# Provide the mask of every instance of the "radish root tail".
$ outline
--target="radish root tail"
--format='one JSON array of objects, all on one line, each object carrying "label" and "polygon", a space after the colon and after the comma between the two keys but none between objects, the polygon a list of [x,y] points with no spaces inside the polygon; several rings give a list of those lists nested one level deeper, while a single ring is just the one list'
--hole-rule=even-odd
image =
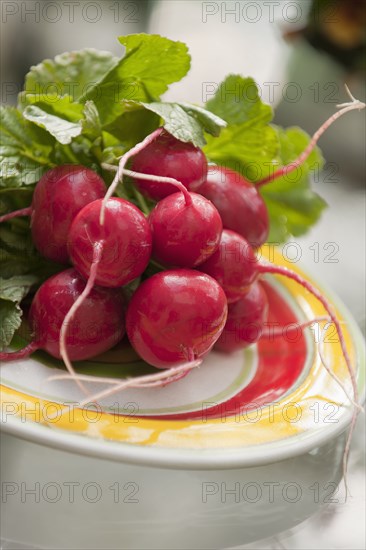
[{"label": "radish root tail", "polygon": [[73,304],[65,317],[61,326],[59,342],[60,353],[66,367],[69,372],[71,377],[75,380],[79,387],[84,393],[88,394],[87,390],[79,380],[68,355],[66,341],[66,335],[68,327],[78,309],[89,295],[94,285],[98,266],[102,256],[104,241],[102,240],[94,243],[93,258],[88,279],[84,290]]},{"label": "radish root tail", "polygon": [[348,112],[354,110],[361,110],[365,108],[366,104],[353,97],[347,85],[345,85],[347,93],[352,101],[337,105],[340,110],[327,119],[323,124],[314,134],[305,150],[299,155],[297,159],[285,166],[280,168],[261,180],[255,183],[256,187],[258,188],[275,180],[280,177],[285,176],[292,172],[302,165],[307,159],[313,150],[318,141],[325,131],[338,119]]},{"label": "radish root tail", "polygon": [[359,400],[357,384],[355,376],[344,338],[340,323],[333,308],[321,293],[307,280],[297,273],[292,271],[286,267],[276,266],[268,262],[262,261],[258,265],[258,271],[263,274],[268,273],[281,275],[286,277],[292,279],[318,299],[328,314],[332,322],[335,326],[338,336],[342,352],[350,377],[355,401],[358,402]]},{"label": "radish root tail", "polygon": [[[290,270],[286,267],[276,266],[268,262],[262,261],[258,265],[259,272],[264,274],[267,273],[282,275],[295,281],[296,282],[317,298],[327,312],[333,324],[335,325],[341,348],[351,380],[353,392],[353,398],[350,402],[354,405],[351,422],[344,452],[343,459],[343,476],[346,494],[346,501],[349,493],[347,481],[347,471],[349,454],[352,438],[358,415],[362,408],[359,403],[359,397],[356,378],[346,346],[340,323],[333,308],[319,291],[308,281],[296,273]],[[331,371],[327,365],[322,352],[322,347],[320,344],[319,349],[320,356],[323,365],[331,376],[340,383],[343,390],[348,398],[348,394],[343,384]],[[321,336],[321,343],[325,339]]]},{"label": "radish root tail", "polygon": [[272,339],[278,337],[282,337],[292,332],[296,332],[300,329],[302,331],[315,323],[327,322],[326,323],[320,332],[318,353],[322,364],[328,373],[336,382],[341,388],[352,405],[357,408],[360,412],[364,412],[363,407],[358,403],[354,399],[349,393],[339,378],[331,369],[327,363],[323,349],[325,341],[326,335],[325,333],[331,322],[330,318],[326,316],[318,317],[305,321],[301,323],[296,323],[283,327],[272,327],[261,331],[261,338],[265,338]]},{"label": "radish root tail", "polygon": [[[49,377],[46,381],[65,380],[73,379],[78,380],[80,384],[83,381],[98,383],[106,383],[111,386],[96,393],[83,400],[79,403],[74,405],[72,408],[83,408],[87,403],[96,402],[128,388],[140,388],[163,387],[170,383],[178,380],[187,374],[192,370],[200,366],[203,359],[196,359],[168,369],[165,369],[160,372],[148,375],[132,378],[113,380],[101,377],[96,377],[74,373],[73,375],[62,374]],[[55,415],[52,419],[53,420],[62,416],[69,411],[69,407]]]}]

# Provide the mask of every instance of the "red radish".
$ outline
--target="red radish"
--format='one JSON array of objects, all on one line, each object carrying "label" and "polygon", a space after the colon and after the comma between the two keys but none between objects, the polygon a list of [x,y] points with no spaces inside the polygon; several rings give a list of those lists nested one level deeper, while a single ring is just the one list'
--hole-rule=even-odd
[{"label": "red radish", "polygon": [[153,257],[158,261],[166,265],[186,267],[196,267],[212,255],[218,247],[222,230],[222,223],[219,213],[212,203],[197,193],[190,193],[185,190],[185,192],[172,194],[158,202],[149,217],[149,221],[153,238]]},{"label": "red radish", "polygon": [[87,204],[104,196],[106,192],[106,187],[103,181],[97,173],[83,166],[77,165],[62,165],[47,171],[41,178],[35,188],[31,207],[17,211],[1,217],[0,222],[22,215],[30,215],[32,239],[38,251],[46,258],[62,263],[67,263],[69,258],[67,248],[68,233],[72,222],[77,213]]},{"label": "red radish", "polygon": [[259,247],[266,241],[269,231],[269,220],[267,208],[261,196],[253,184],[244,179],[240,174],[230,169],[219,166],[209,166],[208,171],[207,180],[199,187],[199,193],[213,202],[220,214],[224,228],[232,230],[238,233],[248,240],[251,245],[255,248]]},{"label": "red radish", "polygon": [[209,276],[194,270],[182,269],[159,272],[143,282],[132,297],[127,310],[126,321],[127,333],[131,344],[139,355],[148,363],[158,368],[168,368],[178,365],[183,362],[201,358],[209,352],[223,330],[227,315],[227,301],[223,291],[216,281]]},{"label": "red radish", "polygon": [[[159,176],[174,178],[182,182],[185,187],[190,191],[196,191],[205,180],[207,173],[207,160],[202,150],[196,147],[191,143],[182,142],[170,134],[164,129],[159,136],[136,154],[131,162],[131,169],[137,172]],[[135,184],[142,193],[155,200],[160,200],[175,191],[171,186],[151,180],[141,182],[137,180]]]},{"label": "red radish", "polygon": [[[176,192],[170,183],[174,182],[191,190],[201,185],[207,174],[207,161],[202,151],[190,143],[183,143],[169,134],[162,128],[158,128],[150,134],[121,157],[115,176],[104,198],[103,205],[100,215],[100,222],[103,226],[104,218],[104,208],[106,203],[116,190],[118,184],[122,182],[123,176],[127,171],[134,178],[138,175],[137,182],[141,179],[140,191],[142,187],[150,197],[158,200]],[[153,168],[150,173],[135,169],[133,176],[131,171],[126,169],[126,165],[130,158],[138,157],[148,151],[148,158],[155,146],[157,147],[157,155],[154,159],[153,166],[160,166],[155,172]],[[177,152],[176,161],[169,147],[174,145]],[[165,159],[165,152],[169,158],[168,166],[172,166],[172,170],[167,169],[167,159]],[[151,189],[155,190],[150,194],[146,191]],[[164,152],[164,146],[168,146],[168,150]],[[201,169],[196,168],[200,163]],[[148,174],[152,177],[147,178]]]},{"label": "red radish", "polygon": [[[222,224],[220,216],[213,204],[199,194],[189,193],[185,186],[175,178],[152,175],[129,171],[124,168],[129,157],[147,147],[157,139],[153,133],[123,156],[116,171],[115,177],[103,202],[100,219],[101,226],[104,222],[104,207],[106,201],[126,173],[136,180],[145,182],[151,180],[158,184],[163,184],[170,188],[172,195],[165,198],[157,204],[150,214],[149,220],[153,235],[153,254],[156,259],[164,264],[185,267],[196,267],[214,252],[218,245],[222,229]],[[182,193],[173,193],[177,188]],[[157,132],[159,138],[160,128]],[[111,167],[106,165],[107,170]]]},{"label": "red radish", "polygon": [[128,201],[120,198],[111,198],[106,202],[104,223],[100,225],[100,216],[103,203],[102,199],[94,201],[83,208],[75,218],[69,231],[68,246],[70,258],[73,264],[85,278],[89,277],[96,244],[102,241],[103,250],[99,262],[94,284],[111,288],[125,285],[140,275],[146,268],[150,258],[152,245],[151,231],[148,222],[140,210],[134,205]]},{"label": "red radish", "polygon": [[237,301],[245,295],[256,276],[257,260],[252,248],[245,238],[231,230],[224,229],[222,233],[218,249],[199,267],[200,271],[207,273],[215,279],[221,286],[224,290],[229,304]]},{"label": "red radish", "polygon": [[[68,311],[63,321],[60,332],[59,341],[60,352],[70,375],[77,381],[71,358],[68,353],[66,338],[67,325],[72,323],[76,313],[88,297],[96,283],[110,287],[116,287],[127,284],[140,275],[146,267],[150,258],[152,243],[151,231],[145,218],[138,208],[127,200],[111,198],[123,175],[125,165],[129,158],[135,154],[159,136],[163,129],[159,128],[130,150],[121,159],[116,174],[103,200],[93,202],[91,208],[82,211],[70,228],[68,250],[79,271],[87,278],[87,283],[82,293]],[[77,382],[81,389],[86,391],[81,383]]]},{"label": "red radish", "polygon": [[[108,350],[121,340],[125,333],[124,310],[124,299],[119,291],[112,289],[94,288],[75,314],[73,319],[67,327],[66,342],[70,358],[76,361],[88,359]],[[34,334],[34,341],[23,349],[18,351],[6,353],[0,353],[0,360],[5,361],[15,360],[26,357],[38,349],[42,349],[54,357],[61,358],[59,342],[60,330],[66,314],[81,294],[86,286],[85,282],[75,269],[70,268],[55,275],[44,282],[34,296],[30,310],[29,317],[30,326]]]},{"label": "red radish", "polygon": [[[125,165],[128,159],[159,136],[163,129],[159,128],[130,150],[121,159],[116,174],[102,201],[94,201],[91,207],[84,211],[82,210],[70,229],[68,249],[73,261],[79,270],[87,279],[86,286],[81,294],[65,315],[61,328],[59,338],[59,346],[62,357],[71,376],[76,380],[76,374],[71,362],[72,358],[68,353],[66,338],[67,326],[72,323],[76,313],[88,297],[96,283],[104,284],[109,287],[116,287],[127,284],[142,273],[149,262],[152,244],[151,232],[148,224],[140,210],[129,202],[122,199],[115,199],[111,198],[123,175]],[[81,389],[85,391],[83,385],[78,382]],[[102,269],[99,268],[103,259]],[[108,223],[104,224],[107,217]]]},{"label": "red radish", "polygon": [[260,282],[258,281],[252,284],[248,292],[238,301],[229,305],[228,312],[228,317],[223,331],[220,337],[215,344],[215,349],[225,352],[232,352],[236,350],[242,349],[258,341],[261,337],[268,315],[268,303],[267,296]]}]

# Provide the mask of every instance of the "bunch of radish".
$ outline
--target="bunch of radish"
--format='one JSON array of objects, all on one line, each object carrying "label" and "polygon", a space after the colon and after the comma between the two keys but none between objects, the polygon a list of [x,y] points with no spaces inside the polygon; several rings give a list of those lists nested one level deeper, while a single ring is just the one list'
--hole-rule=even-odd
[{"label": "bunch of radish", "polygon": [[[264,332],[268,311],[267,297],[260,280],[261,274],[274,273],[292,278],[314,295],[322,304],[337,330],[342,350],[353,384],[354,404],[358,401],[356,381],[339,322],[331,306],[320,292],[299,275],[287,269],[257,259],[255,252],[267,239],[269,230],[268,212],[257,188],[300,166],[307,158],[325,129],[344,113],[364,105],[353,100],[325,122],[297,160],[254,185],[235,172],[224,167],[208,164],[203,152],[192,144],[179,141],[162,128],[156,130],[124,155],[116,167],[106,167],[117,171],[108,190],[98,174],[83,166],[65,165],[49,170],[39,181],[34,191],[32,205],[28,208],[1,216],[0,223],[18,216],[30,215],[31,232],[35,246],[43,256],[72,266],[46,280],[35,295],[28,315],[34,341],[20,351],[0,353],[0,360],[8,361],[26,357],[39,348],[58,358],[62,358],[70,374],[85,392],[83,377],[75,373],[71,362],[90,358],[111,348],[127,334],[130,343],[140,357],[163,372],[122,382],[115,381],[110,393],[131,385],[150,388],[177,380],[199,365],[214,346],[226,353],[254,344]],[[127,200],[113,196],[127,174],[141,193],[156,203],[147,217],[136,205]],[[132,281],[137,288],[128,302],[122,289]],[[152,263],[158,272],[149,276],[148,266]],[[254,325],[259,330],[248,330]]]},{"label": "bunch of radish", "polygon": [[[74,266],[48,279],[35,294],[28,319],[35,339],[21,351],[0,353],[1,360],[12,360],[27,356],[39,348],[64,361],[71,374],[76,377],[71,361],[90,358],[112,347],[127,334],[129,341],[141,358],[161,370],[199,361],[214,347],[227,353],[255,342],[263,333],[268,311],[268,302],[259,278],[262,273],[278,273],[295,279],[321,301],[337,329],[345,358],[356,389],[352,370],[339,323],[331,307],[317,290],[295,273],[257,260],[255,250],[267,240],[269,229],[268,213],[258,187],[296,168],[306,160],[323,131],[342,114],[360,106],[353,101],[323,124],[297,161],[254,185],[230,169],[208,164],[203,152],[192,144],[179,141],[162,128],[156,130],[124,155],[115,169],[116,175],[108,190],[98,174],[86,167],[70,165],[59,166],[45,173],[36,186],[31,207],[1,216],[1,222],[20,215],[29,215],[33,241],[40,253],[47,258]],[[126,200],[112,196],[127,173],[140,192],[156,203],[147,218],[137,206]],[[140,279],[140,283],[128,304],[121,290],[125,285]],[[146,269],[151,261],[160,269],[148,278]],[[254,332],[246,329],[253,325],[259,328]]]},{"label": "bunch of radish", "polygon": [[[260,279],[264,273],[275,273],[293,279],[317,298],[326,310],[329,320],[335,325],[344,358],[352,381],[354,413],[344,459],[346,465],[350,439],[359,409],[357,385],[339,321],[332,307],[319,291],[297,273],[258,259],[255,252],[268,238],[269,218],[266,206],[258,190],[260,186],[297,168],[306,160],[323,132],[338,118],[348,111],[366,106],[352,98],[352,102],[345,105],[321,126],[298,159],[255,185],[247,181],[238,173],[221,166],[209,165],[203,152],[192,144],[179,141],[160,127],[125,154],[117,166],[102,166],[117,172],[109,189],[97,173],[83,166],[65,165],[49,170],[40,180],[35,188],[31,207],[0,216],[0,223],[18,216],[29,216],[33,243],[44,257],[66,264],[65,269],[44,282],[35,295],[28,315],[34,340],[20,351],[0,353],[0,360],[9,361],[27,357],[39,348],[58,358],[62,358],[70,374],[52,378],[72,377],[88,396],[79,406],[129,387],[158,387],[178,380],[198,366],[213,347],[227,353],[246,347],[264,335],[268,312],[268,300]],[[77,375],[71,362],[91,358],[110,349],[127,334],[130,344],[143,360],[160,370],[154,374],[122,380]],[[133,202],[113,196],[127,174],[138,190],[156,204],[146,216]],[[109,388],[91,396],[82,383],[87,381],[108,383]],[[130,283],[137,289],[128,300],[123,288]],[[321,356],[324,367],[331,371]]]}]

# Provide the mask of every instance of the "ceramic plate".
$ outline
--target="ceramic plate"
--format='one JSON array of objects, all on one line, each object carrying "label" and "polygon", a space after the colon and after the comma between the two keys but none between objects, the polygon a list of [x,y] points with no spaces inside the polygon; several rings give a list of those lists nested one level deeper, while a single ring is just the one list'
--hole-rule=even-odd
[{"label": "ceramic plate", "polygon": [[[62,364],[43,353],[34,354],[30,359],[1,365],[3,429],[22,437],[80,453],[130,462],[189,468],[217,467],[222,468],[267,463],[305,452],[330,439],[345,429],[351,418],[352,408],[342,389],[327,373],[319,358],[319,339],[321,323],[315,323],[303,330],[285,330],[281,336],[261,339],[258,344],[230,355],[211,352],[201,367],[183,379],[163,388],[130,389],[102,400],[97,406],[91,402],[82,409],[74,406],[85,397],[71,381],[48,381],[50,376],[63,371]],[[270,306],[269,322],[271,326],[288,327],[323,316],[325,312],[317,300],[294,282],[279,276],[266,276],[265,284]],[[126,377],[155,371],[137,358],[126,344],[122,344],[92,361],[81,362],[76,366],[79,372],[97,375]],[[357,326],[343,305],[332,294],[305,275],[324,293],[335,308],[342,322],[347,348],[357,374],[360,395],[364,394],[364,343]],[[352,389],[334,326],[329,325],[325,332],[324,353],[327,363],[352,394]],[[276,264],[285,265],[304,275],[297,265],[288,264],[277,250],[273,259]],[[93,384],[90,388],[98,391],[107,386]],[[62,411],[63,415],[55,419],[55,413]]]}]

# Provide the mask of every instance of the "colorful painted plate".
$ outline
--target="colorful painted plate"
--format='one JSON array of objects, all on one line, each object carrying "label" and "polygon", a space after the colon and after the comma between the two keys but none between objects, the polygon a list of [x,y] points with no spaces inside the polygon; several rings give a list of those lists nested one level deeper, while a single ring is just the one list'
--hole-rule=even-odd
[{"label": "colorful painted plate", "polygon": [[[303,453],[334,437],[346,428],[352,415],[352,407],[340,386],[327,373],[320,360],[318,350],[321,323],[315,323],[305,330],[284,330],[281,336],[262,338],[257,345],[231,355],[211,352],[201,367],[175,383],[159,389],[130,389],[100,401],[98,409],[92,402],[83,409],[73,406],[85,398],[77,386],[69,381],[48,381],[49,377],[62,369],[62,364],[40,353],[27,360],[4,364],[1,369],[2,385],[2,420],[4,429],[21,437],[81,453],[129,462],[189,468],[219,467],[224,468],[266,463]],[[265,283],[270,305],[269,325],[286,328],[325,315],[324,310],[315,298],[295,283],[282,277],[267,276]],[[125,344],[96,359],[78,364],[79,372],[122,377],[154,371],[151,367],[141,362]],[[327,291],[321,289],[335,307],[342,322],[347,348],[357,374],[360,395],[364,395],[365,381],[364,343],[357,326],[343,305]],[[327,363],[351,394],[352,388],[334,327],[330,324],[325,332],[324,353]],[[287,263],[277,250],[273,261],[302,273],[298,267]],[[92,390],[100,390],[107,386],[92,384]],[[63,415],[55,418],[55,414],[62,411]]]}]

